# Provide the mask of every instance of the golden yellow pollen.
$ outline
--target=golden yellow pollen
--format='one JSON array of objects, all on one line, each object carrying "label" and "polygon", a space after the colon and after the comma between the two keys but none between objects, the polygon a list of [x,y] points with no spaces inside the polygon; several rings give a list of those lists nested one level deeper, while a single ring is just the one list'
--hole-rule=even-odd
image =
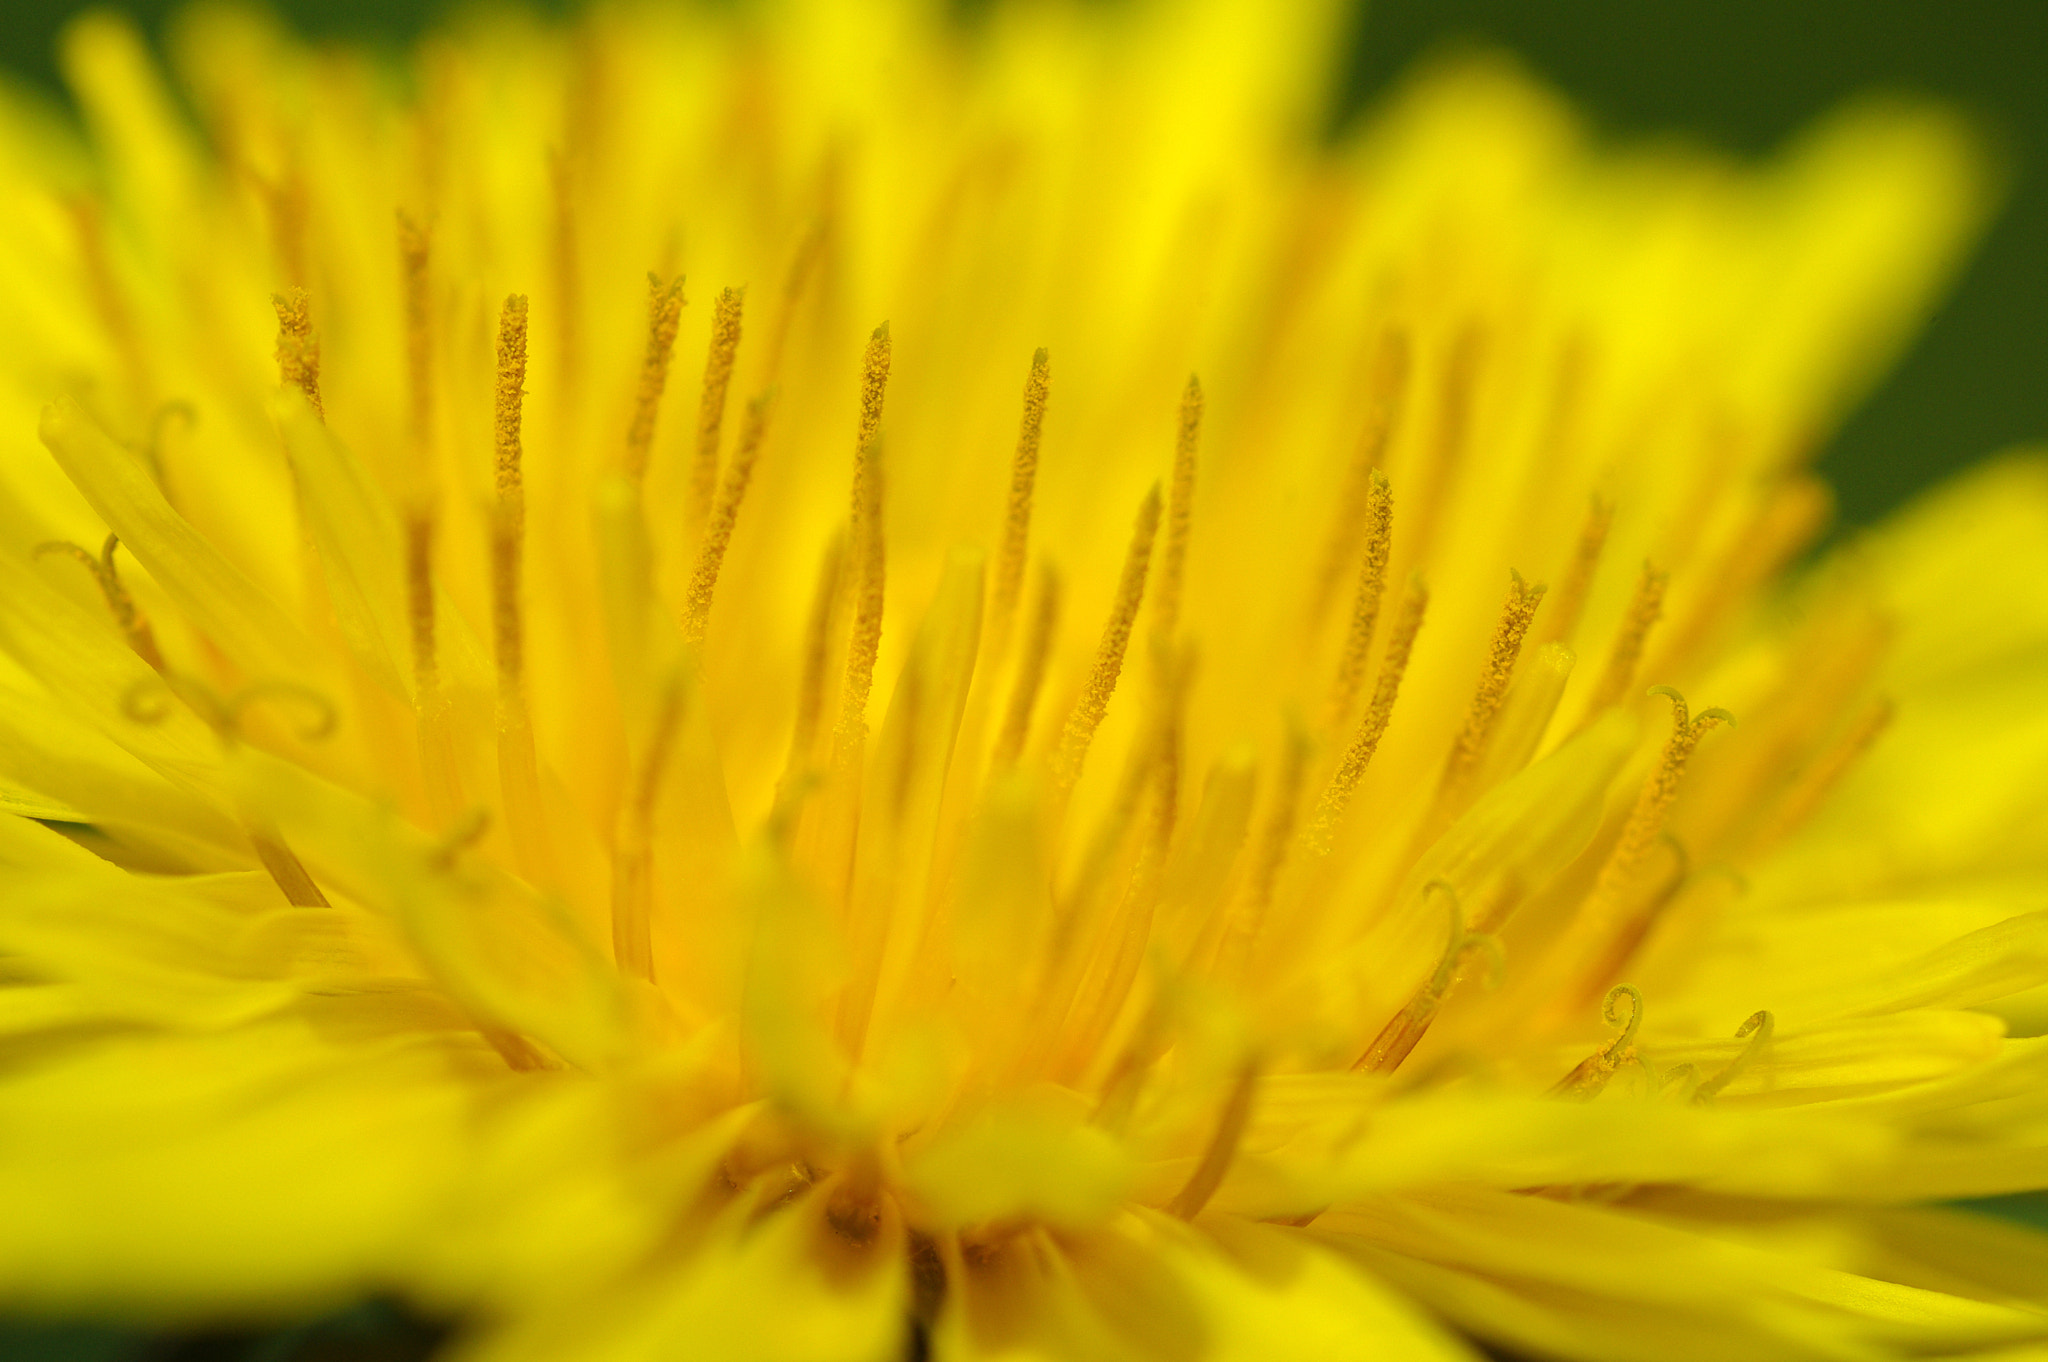
[{"label": "golden yellow pollen", "polygon": [[723,288],[715,303],[700,399],[696,439],[685,510],[685,525],[692,535],[700,531],[712,513],[718,482],[722,421],[742,330],[743,289]]},{"label": "golden yellow pollen", "polygon": [[1199,379],[1191,374],[1181,401],[1166,520],[1166,539],[1154,604],[1153,634],[1163,642],[1170,642],[1178,627],[1192,519],[1192,506],[1204,401]]},{"label": "golden yellow pollen", "polygon": [[320,390],[320,352],[318,340],[312,329],[308,294],[303,287],[294,287],[281,295],[272,295],[279,326],[276,351],[281,383],[300,391],[323,422],[325,413]]},{"label": "golden yellow pollen", "polygon": [[1049,564],[1041,566],[1034,611],[1017,668],[1003,724],[991,758],[992,769],[1001,770],[1014,765],[1023,749],[1052,650],[1060,612],[1061,590],[1058,574]]},{"label": "golden yellow pollen", "polygon": [[98,557],[79,545],[68,541],[49,541],[37,545],[33,552],[38,558],[50,553],[59,553],[78,561],[93,576],[107,605],[130,648],[156,672],[165,673],[166,665],[147,619],[121,581],[113,558],[119,543],[118,535],[108,534]]},{"label": "golden yellow pollen", "polygon": [[1311,835],[1320,850],[1326,848],[1330,833],[1370,763],[1389,724],[1412,649],[1426,614],[1429,597],[1427,588],[1419,577],[1411,577],[1387,644],[1370,703],[1319,804]]},{"label": "golden yellow pollen", "polygon": [[865,733],[865,718],[881,636],[886,572],[882,452],[878,435],[884,407],[891,354],[889,329],[886,321],[872,332],[864,357],[849,536],[854,572],[854,610],[838,730],[838,753],[841,760],[857,748]]},{"label": "golden yellow pollen", "polygon": [[1109,699],[1115,690],[1143,595],[1161,513],[1161,490],[1156,482],[1141,504],[1119,578],[1115,597],[1085,686],[1063,729],[1054,769],[1055,779],[1062,788],[1070,788],[1079,776],[1090,743],[1107,710]]},{"label": "golden yellow pollen", "polygon": [[1575,633],[1611,527],[1615,508],[1613,502],[1597,494],[1589,501],[1588,510],[1561,585],[1554,599],[1544,634],[1545,642],[1569,642]]},{"label": "golden yellow pollen", "polygon": [[1603,672],[1588,701],[1588,715],[1596,714],[1621,701],[1632,686],[1647,636],[1661,616],[1663,600],[1669,583],[1669,574],[1645,561],[1634,593],[1626,609]]},{"label": "golden yellow pollen", "polygon": [[1035,350],[1025,384],[1017,445],[1013,459],[1003,534],[996,558],[991,587],[991,624],[998,655],[1006,648],[1021,595],[1028,544],[1033,496],[1050,381],[1048,351],[1042,347]]},{"label": "golden yellow pollen", "polygon": [[1348,719],[1365,680],[1369,652],[1384,592],[1392,542],[1392,502],[1390,485],[1384,475],[1374,468],[1369,474],[1369,485],[1364,516],[1365,554],[1360,567],[1351,618],[1327,708],[1327,728],[1339,731]]},{"label": "golden yellow pollen", "polygon": [[1297,720],[1290,725],[1272,795],[1256,846],[1246,885],[1219,947],[1217,970],[1225,977],[1236,977],[1247,969],[1270,912],[1280,873],[1295,839],[1311,747],[1309,736]]},{"label": "golden yellow pollen", "polygon": [[1514,672],[1524,638],[1546,589],[1542,585],[1528,586],[1518,573],[1511,573],[1511,582],[1466,719],[1447,762],[1440,785],[1439,803],[1454,800],[1483,757]]},{"label": "golden yellow pollen", "polygon": [[772,392],[749,401],[741,433],[703,534],[703,543],[686,592],[683,610],[684,641],[694,644],[703,641],[720,569],[756,464],[774,402]]},{"label": "golden yellow pollen", "polygon": [[637,485],[644,481],[655,434],[660,402],[663,395],[684,300],[682,276],[664,284],[656,274],[648,274],[648,324],[646,344],[631,423],[628,432],[623,466],[628,479]]},{"label": "golden yellow pollen", "polygon": [[494,462],[496,493],[490,524],[490,579],[494,653],[498,680],[498,770],[507,827],[521,874],[544,884],[549,876],[546,821],[542,812],[537,758],[524,688],[523,570],[525,511],[522,459],[522,420],[528,337],[528,299],[513,293],[502,305],[497,344],[494,421]]},{"label": "golden yellow pollen", "polygon": [[414,668],[415,698],[422,771],[430,812],[437,825],[447,827],[464,809],[449,708],[441,687],[435,625],[436,604],[433,569],[434,519],[432,511],[417,507],[405,520],[405,568],[409,632]]}]

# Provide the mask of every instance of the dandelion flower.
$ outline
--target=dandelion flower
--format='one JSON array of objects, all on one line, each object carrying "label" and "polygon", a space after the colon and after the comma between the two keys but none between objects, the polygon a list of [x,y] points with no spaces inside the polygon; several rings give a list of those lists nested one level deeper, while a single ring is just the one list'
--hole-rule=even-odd
[{"label": "dandelion flower", "polygon": [[1483,1345],[1561,1358],[2017,1357],[2048,1344],[2048,1247],[1937,1203],[2048,1185],[2047,471],[2001,462],[1825,567],[1784,579],[1826,511],[1803,459],[1921,315],[1985,206],[1969,138],[1939,111],[1882,105],[1842,113],[1760,168],[1677,149],[1606,150],[1506,64],[1476,58],[1419,78],[1336,147],[1315,136],[1329,6],[1001,6],[968,32],[913,3],[785,3],[752,11],[600,10],[567,32],[504,16],[430,40],[402,68],[299,46],[240,11],[194,10],[174,32],[175,87],[117,21],[83,20],[63,50],[87,141],[17,103],[0,120],[0,1055],[0,1301],[13,1310],[206,1320],[277,1315],[384,1291],[463,1322],[473,1358],[1464,1358]]}]

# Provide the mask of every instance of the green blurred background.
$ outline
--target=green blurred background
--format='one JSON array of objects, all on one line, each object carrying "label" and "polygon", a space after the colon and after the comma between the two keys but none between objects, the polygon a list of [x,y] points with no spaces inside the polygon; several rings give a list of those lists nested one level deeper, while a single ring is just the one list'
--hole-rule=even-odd
[{"label": "green blurred background", "polygon": [[[1844,97],[1875,90],[1936,96],[1969,112],[1987,133],[2008,174],[2007,197],[1978,254],[1896,372],[1847,423],[1822,455],[1821,467],[1837,488],[1844,527],[1869,523],[1915,491],[1981,456],[2023,441],[2048,440],[2048,0],[1381,0],[1360,9],[1343,46],[1329,55],[1340,76],[1332,127],[1354,115],[1417,58],[1447,45],[1486,43],[1507,47],[1574,97],[1607,133],[1621,136],[1677,133],[1741,152],[1764,153]],[[0,1362],[400,1362],[430,1353],[438,1331],[375,1303],[301,1328],[259,1335],[217,1334],[144,1337],[101,1327],[0,1327]],[[273,0],[277,9],[313,37],[401,45],[451,7],[433,0]],[[66,19],[88,6],[75,0],[0,0],[0,66],[56,92],[52,45]],[[128,0],[107,6],[130,13],[153,33],[174,0]],[[2048,1225],[2048,1201],[2013,1198],[1985,1209]],[[954,0],[967,18],[987,0]],[[537,7],[558,12],[574,5],[555,0]]]}]

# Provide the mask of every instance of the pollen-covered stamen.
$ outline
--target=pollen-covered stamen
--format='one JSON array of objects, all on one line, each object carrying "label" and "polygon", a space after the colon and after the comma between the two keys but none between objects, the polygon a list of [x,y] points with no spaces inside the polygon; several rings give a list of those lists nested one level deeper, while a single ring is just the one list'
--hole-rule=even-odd
[{"label": "pollen-covered stamen", "polygon": [[1061,601],[1060,577],[1050,564],[1041,565],[1035,607],[1017,667],[1006,712],[991,758],[991,771],[1001,771],[1015,764],[1023,749],[1056,637]]},{"label": "pollen-covered stamen", "polygon": [[749,401],[741,434],[704,531],[703,541],[684,599],[682,632],[687,643],[701,643],[704,637],[718,578],[758,457],[775,401],[773,390]]},{"label": "pollen-covered stamen", "polygon": [[892,350],[887,322],[873,331],[864,357],[862,391],[853,483],[849,541],[851,549],[854,595],[854,613],[837,730],[837,759],[844,760],[857,749],[866,732],[865,716],[880,644],[885,593],[886,557],[883,516],[883,468],[879,434]]},{"label": "pollen-covered stamen", "polygon": [[1169,644],[1177,631],[1185,584],[1185,571],[1192,524],[1192,507],[1204,402],[1204,396],[1198,378],[1191,374],[1181,400],[1166,519],[1166,536],[1152,619],[1154,637]]},{"label": "pollen-covered stamen", "polygon": [[407,357],[407,388],[414,450],[424,452],[431,441],[433,411],[432,338],[429,264],[430,240],[428,233],[409,215],[401,211],[397,217],[397,234],[404,302]]},{"label": "pollen-covered stamen", "polygon": [[1476,950],[1487,954],[1496,980],[1501,972],[1504,951],[1498,938],[1482,932],[1468,931],[1462,907],[1454,887],[1438,879],[1425,886],[1425,896],[1435,890],[1443,895],[1448,905],[1450,928],[1445,948],[1431,974],[1407,1005],[1388,1022],[1352,1067],[1359,1072],[1391,1073],[1405,1060],[1426,1033],[1459,976],[1467,957]]},{"label": "pollen-covered stamen", "polygon": [[1372,543],[1372,499],[1385,478],[1381,471],[1402,414],[1411,368],[1411,347],[1406,331],[1388,327],[1376,340],[1368,385],[1365,422],[1349,470],[1312,593],[1309,619],[1318,627],[1334,601],[1347,566],[1357,551],[1361,524],[1365,524],[1368,549]]},{"label": "pollen-covered stamen", "polygon": [[1389,724],[1412,649],[1426,613],[1429,597],[1427,588],[1420,578],[1412,576],[1389,638],[1370,703],[1317,808],[1310,835],[1311,847],[1319,854],[1328,849],[1328,839],[1372,759]]},{"label": "pollen-covered stamen", "polygon": [[1465,722],[1455,742],[1440,783],[1438,802],[1440,810],[1458,797],[1485,754],[1493,729],[1515,670],[1522,644],[1545,590],[1542,585],[1528,586],[1518,573],[1511,573],[1511,582]]},{"label": "pollen-covered stamen", "polygon": [[682,276],[664,284],[657,274],[648,274],[649,293],[647,337],[631,423],[628,430],[623,467],[628,478],[636,485],[644,481],[652,449],[660,404],[664,392],[684,301]]},{"label": "pollen-covered stamen", "polygon": [[1615,508],[1612,502],[1597,493],[1590,499],[1587,515],[1575,544],[1573,554],[1553,603],[1542,635],[1544,641],[1569,643],[1574,635],[1582,613],[1610,531]]},{"label": "pollen-covered stamen", "polygon": [[1741,1050],[1716,1076],[1699,1084],[1692,1094],[1692,1102],[1703,1104],[1710,1101],[1723,1091],[1759,1057],[1772,1038],[1775,1026],[1774,1014],[1767,1010],[1759,1010],[1746,1019],[1737,1030],[1735,1038],[1749,1041]]},{"label": "pollen-covered stamen", "polygon": [[713,514],[719,479],[721,431],[727,396],[741,338],[744,289],[723,288],[715,301],[699,406],[694,455],[691,468],[685,524],[694,536]]},{"label": "pollen-covered stamen", "polygon": [[164,673],[166,665],[147,619],[121,581],[113,558],[119,542],[117,535],[108,534],[98,557],[71,541],[51,541],[38,544],[33,551],[36,557],[57,553],[73,558],[92,574],[110,611],[130,648],[155,671]]},{"label": "pollen-covered stamen", "polygon": [[282,384],[300,391],[306,398],[316,415],[324,421],[324,408],[320,387],[320,347],[311,323],[309,296],[303,287],[294,287],[272,299],[279,325],[275,352]]},{"label": "pollen-covered stamen", "polygon": [[1220,1112],[1216,1127],[1194,1171],[1187,1182],[1167,1206],[1168,1213],[1189,1221],[1199,1215],[1220,1187],[1235,1157],[1249,1123],[1260,1065],[1253,1057],[1240,1066]]},{"label": "pollen-covered stamen", "polygon": [[763,369],[764,382],[771,384],[779,379],[783,356],[799,305],[823,255],[826,237],[826,223],[821,219],[812,224],[798,245],[775,306],[764,351]]},{"label": "pollen-covered stamen", "polygon": [[1390,483],[1378,469],[1371,469],[1364,516],[1365,554],[1360,567],[1351,618],[1328,703],[1327,728],[1339,731],[1349,718],[1366,675],[1370,649],[1381,606],[1391,554],[1392,503]]},{"label": "pollen-covered stamen", "polygon": [[1115,690],[1142,599],[1161,513],[1161,490],[1156,482],[1141,503],[1118,583],[1116,595],[1085,686],[1067,720],[1054,758],[1053,775],[1060,790],[1070,789],[1078,779],[1091,741],[1106,713],[1109,700]]},{"label": "pollen-covered stamen", "polygon": [[1021,596],[1043,422],[1049,395],[1049,353],[1043,346],[1034,353],[1024,389],[1023,406],[1007,502],[1004,529],[991,584],[991,638],[999,658],[1007,646]]},{"label": "pollen-covered stamen", "polygon": [[[1585,1059],[1549,1090],[1549,1095],[1575,1100],[1589,1100],[1599,1094],[1619,1069],[1637,1058],[1634,1044],[1643,1015],[1643,1001],[1640,991],[1631,984],[1619,984],[1609,991],[1603,1003],[1602,1014],[1609,1025],[1621,1027],[1620,1034],[1607,1046]],[[1630,1004],[1625,1017],[1616,1010],[1624,999]]]},{"label": "pollen-covered stamen", "polygon": [[1595,715],[1621,701],[1632,686],[1648,635],[1661,616],[1663,602],[1669,582],[1669,575],[1646,560],[1617,633],[1604,670],[1588,701],[1588,715]]},{"label": "pollen-covered stamen", "polygon": [[520,871],[530,879],[545,878],[548,861],[536,758],[524,683],[523,578],[525,507],[522,460],[522,421],[528,335],[528,305],[525,295],[509,295],[502,308],[498,335],[494,419],[495,500],[490,529],[493,640],[498,682],[498,767],[506,823]]},{"label": "pollen-covered stamen", "polygon": [[1411,552],[1422,553],[1430,547],[1446,493],[1464,461],[1487,336],[1480,321],[1474,319],[1462,326],[1454,337],[1442,371],[1438,392],[1436,433],[1428,457],[1408,483],[1413,492],[1406,494],[1414,511],[1408,520],[1412,525]]}]

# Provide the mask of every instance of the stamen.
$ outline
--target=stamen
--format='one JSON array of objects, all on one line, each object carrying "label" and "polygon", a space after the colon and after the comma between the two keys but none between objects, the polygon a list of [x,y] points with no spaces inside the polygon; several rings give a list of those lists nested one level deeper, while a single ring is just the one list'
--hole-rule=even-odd
[{"label": "stamen", "polygon": [[623,471],[636,486],[644,481],[653,443],[660,401],[663,395],[684,300],[682,276],[664,285],[657,275],[649,273],[648,334],[632,421],[627,436]]},{"label": "stamen", "polygon": [[1249,1123],[1258,1070],[1256,1060],[1247,1060],[1240,1069],[1229,1092],[1210,1141],[1190,1179],[1168,1205],[1168,1213],[1189,1221],[1200,1213],[1222,1184]]},{"label": "stamen", "polygon": [[1013,465],[1004,531],[992,583],[992,638],[999,650],[1007,644],[1021,594],[1043,421],[1049,394],[1049,352],[1042,347],[1034,353],[1024,389],[1023,408]]},{"label": "stamen", "polygon": [[[1637,1058],[1634,1043],[1643,1016],[1643,1001],[1640,991],[1632,985],[1621,984],[1608,991],[1601,1011],[1608,1024],[1623,1028],[1614,1041],[1579,1064],[1550,1090],[1548,1095],[1574,1100],[1590,1100],[1602,1091],[1616,1071]],[[1625,998],[1631,1005],[1625,1018],[1617,1012],[1617,1006]]]},{"label": "stamen", "polygon": [[1411,368],[1411,348],[1406,331],[1390,327],[1378,337],[1368,385],[1366,420],[1351,463],[1311,601],[1310,619],[1319,624],[1330,605],[1358,542],[1358,525],[1371,523],[1370,502],[1384,476],[1380,471],[1401,416]]},{"label": "stamen", "polygon": [[498,767],[507,828],[521,873],[531,880],[545,880],[548,871],[547,826],[542,813],[536,755],[523,686],[523,539],[525,514],[522,460],[522,418],[528,335],[528,299],[514,293],[503,304],[499,329],[495,399],[495,477],[497,497],[491,528],[491,575],[494,643],[498,680]]},{"label": "stamen", "polygon": [[1161,511],[1161,490],[1155,482],[1140,507],[1119,580],[1116,596],[1087,683],[1064,727],[1054,769],[1055,781],[1063,789],[1070,789],[1077,780],[1090,742],[1106,713],[1108,702],[1115,690],[1144,590]]},{"label": "stamen", "polygon": [[865,715],[880,643],[884,600],[886,561],[883,519],[883,471],[877,435],[883,411],[891,352],[889,330],[886,321],[872,333],[864,358],[862,392],[854,477],[850,539],[855,566],[855,607],[838,730],[839,758],[848,756],[865,735]]},{"label": "stamen", "polygon": [[1383,474],[1373,468],[1364,516],[1366,541],[1365,555],[1360,568],[1351,620],[1329,702],[1326,725],[1333,730],[1340,729],[1349,716],[1366,675],[1369,650],[1382,601],[1391,551],[1391,527],[1392,509],[1390,484]]},{"label": "stamen", "polygon": [[1619,702],[1632,686],[1647,636],[1660,617],[1670,575],[1646,561],[1614,642],[1606,667],[1589,700],[1588,715],[1596,715]]},{"label": "stamen", "polygon": [[993,753],[991,768],[997,772],[1014,765],[1021,753],[1028,733],[1035,704],[1047,669],[1060,613],[1061,589],[1058,573],[1048,564],[1041,567],[1035,609],[1017,671],[1006,716]]},{"label": "stamen", "polygon": [[329,903],[302,863],[274,830],[245,821],[245,831],[259,860],[291,905],[303,907],[329,907]]},{"label": "stamen", "polygon": [[694,535],[711,515],[718,484],[719,455],[723,414],[740,340],[744,290],[729,287],[722,290],[715,303],[699,408],[695,457],[692,466],[686,524]]},{"label": "stamen", "polygon": [[687,643],[701,643],[708,626],[708,618],[722,562],[737,521],[739,510],[746,494],[775,399],[773,390],[750,401],[739,441],[705,531],[703,542],[684,601],[683,633]]},{"label": "stamen", "polygon": [[569,163],[559,146],[547,151],[552,217],[549,236],[550,260],[554,298],[557,353],[560,359],[560,382],[564,393],[572,394],[579,388],[581,364],[579,251]]},{"label": "stamen", "polygon": [[78,233],[80,253],[95,310],[99,313],[99,321],[118,352],[137,403],[147,403],[151,394],[150,368],[146,350],[108,258],[101,206],[96,200],[81,196],[69,204]]},{"label": "stamen", "polygon": [[1318,807],[1309,838],[1317,853],[1327,850],[1329,836],[1372,759],[1388,725],[1416,637],[1423,622],[1429,598],[1427,589],[1419,577],[1412,577],[1389,639],[1371,702]]},{"label": "stamen", "polygon": [[1446,881],[1434,880],[1424,887],[1425,898],[1431,890],[1442,892],[1448,904],[1450,929],[1445,947],[1432,974],[1403,1009],[1389,1020],[1352,1069],[1370,1073],[1389,1073],[1397,1069],[1424,1036],[1454,983],[1467,956],[1474,950],[1486,951],[1494,967],[1494,976],[1499,977],[1503,949],[1497,937],[1468,931],[1457,893]]},{"label": "stamen", "polygon": [[1198,378],[1191,374],[1181,402],[1167,516],[1167,534],[1153,616],[1154,637],[1170,643],[1177,628],[1184,589],[1185,566],[1191,529],[1193,495],[1204,400]]},{"label": "stamen", "polygon": [[1511,573],[1511,583],[1468,714],[1445,769],[1439,791],[1439,802],[1456,795],[1484,755],[1516,665],[1523,640],[1545,590],[1542,585],[1528,586],[1518,573]]},{"label": "stamen", "polygon": [[1577,627],[1610,530],[1615,507],[1606,497],[1595,494],[1592,498],[1572,558],[1554,602],[1543,637],[1546,642],[1569,643]]},{"label": "stamen", "polygon": [[1693,1093],[1692,1101],[1703,1104],[1713,1099],[1758,1058],[1772,1038],[1775,1022],[1773,1014],[1767,1010],[1759,1010],[1744,1021],[1735,1034],[1737,1039],[1747,1038],[1748,1043],[1729,1064],[1711,1079],[1701,1083]]},{"label": "stamen", "polygon": [[311,326],[309,298],[305,288],[293,287],[286,294],[272,296],[279,325],[276,353],[282,385],[298,389],[307,399],[317,416],[324,422],[324,409],[320,389],[320,352],[318,339]]},{"label": "stamen", "polygon": [[423,452],[430,446],[432,423],[431,326],[430,280],[428,271],[430,242],[427,233],[408,215],[401,211],[397,217],[398,245],[402,273],[406,327],[409,391],[414,449]]},{"label": "stamen", "polygon": [[523,637],[521,600],[524,506],[521,433],[528,332],[528,299],[523,295],[508,295],[500,315],[495,400],[495,477],[497,500],[494,520],[492,569],[494,640],[501,688],[517,688],[523,672]]},{"label": "stamen", "polygon": [[250,683],[217,708],[229,733],[240,735],[245,714],[257,703],[290,702],[302,711],[304,721],[297,726],[296,735],[301,741],[318,742],[329,738],[338,728],[340,715],[334,701],[317,690],[289,681],[270,680]]},{"label": "stamen", "polygon": [[83,547],[70,541],[51,541],[38,544],[32,552],[39,558],[49,553],[60,553],[81,563],[93,576],[107,605],[130,648],[156,672],[164,673],[166,665],[147,619],[120,580],[113,556],[120,541],[116,535],[108,534],[100,555],[96,557]]}]

